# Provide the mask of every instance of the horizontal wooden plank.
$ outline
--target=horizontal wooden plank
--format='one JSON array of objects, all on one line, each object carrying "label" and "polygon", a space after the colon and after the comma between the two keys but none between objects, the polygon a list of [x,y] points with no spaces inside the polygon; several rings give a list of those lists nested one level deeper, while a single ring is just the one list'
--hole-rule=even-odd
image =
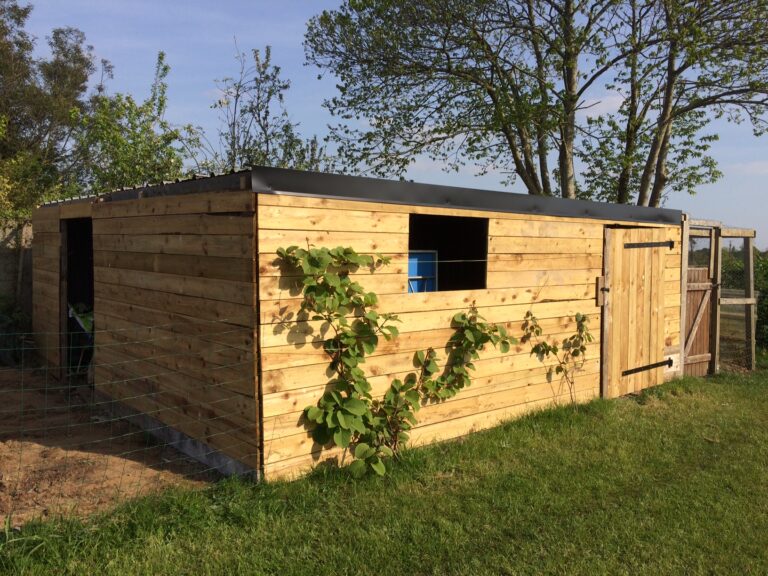
[{"label": "horizontal wooden plank", "polygon": [[[288,391],[284,389],[274,393],[264,393],[262,399],[262,414],[264,418],[302,411],[306,406],[314,405],[328,388],[328,382],[327,378],[314,385],[310,382],[304,387]],[[483,381],[494,377],[503,380],[516,372],[540,367],[541,364],[537,357],[524,353],[513,355],[507,355],[485,360],[481,359],[475,362],[477,368],[472,374],[473,383],[478,380],[482,386]],[[413,369],[406,369],[399,372],[369,377],[369,382],[372,388],[371,393],[375,398],[384,394],[390,386],[392,380],[396,378],[403,379]],[[584,359],[588,362],[599,359],[599,345],[593,344]]]},{"label": "horizontal wooden plank", "polygon": [[193,255],[169,254],[160,254],[94,250],[94,266],[99,267],[149,271],[168,274],[245,282],[251,282],[254,274],[254,263],[252,257],[234,258]]},{"label": "horizontal wooden plank", "polygon": [[664,268],[679,268],[681,265],[681,254],[664,254]]},{"label": "horizontal wooden plank", "polygon": [[60,206],[60,219],[67,219],[90,218],[92,215],[92,210],[93,200],[87,200],[85,201],[81,201],[62,203]]},{"label": "horizontal wooden plank", "polygon": [[[224,322],[202,318],[198,315],[184,315],[166,308],[158,309],[149,307],[149,303],[134,304],[120,300],[114,300],[102,299],[97,292],[95,303],[95,315],[105,315],[145,326],[153,326],[165,330],[197,337],[203,340],[221,344],[246,351],[252,351],[254,346],[253,329],[250,325],[242,326]],[[99,326],[96,324],[96,339],[99,339]]]},{"label": "horizontal wooden plank", "polygon": [[255,397],[254,357],[252,351],[239,349],[223,344],[211,342],[194,336],[152,327],[144,327],[131,322],[96,313],[95,322],[99,329],[96,335],[96,345],[97,349],[124,351],[134,357],[146,358],[166,369],[182,374],[192,381],[201,381],[219,386],[224,389]]},{"label": "horizontal wooden plank", "polygon": [[57,217],[56,219],[46,220],[41,220],[33,219],[32,229],[34,237],[40,234],[61,234],[61,222]]},{"label": "horizontal wooden plank", "polygon": [[[300,389],[310,386],[324,384],[335,376],[327,363],[274,370],[262,371],[262,389],[264,395]],[[415,370],[414,359],[415,351],[405,350],[397,353],[369,357],[361,367],[368,376],[373,377],[405,373]],[[528,360],[531,355],[530,345],[516,345],[508,354],[503,354],[489,346],[481,355],[481,360],[474,362],[478,368],[477,375],[482,376],[486,373],[480,368],[494,363],[494,361],[515,363]],[[436,347],[439,366],[445,366],[448,356],[445,350],[445,340]],[[547,339],[542,337],[542,341],[546,340],[552,343],[559,343],[571,333],[551,334]],[[600,342],[598,337],[594,342]]]},{"label": "horizontal wooden plank", "polygon": [[315,208],[276,206],[259,204],[258,211],[259,229],[302,230],[307,229],[340,232],[386,232],[397,233],[408,232],[408,214],[400,214],[367,210],[346,210],[342,212],[319,207]]},{"label": "horizontal wooden plank", "polygon": [[33,226],[35,222],[52,221],[58,221],[60,213],[60,205],[47,205],[45,206],[41,206],[33,210],[32,216]]},{"label": "horizontal wooden plank", "polygon": [[[560,389],[563,382],[550,380],[548,374],[549,366],[539,365],[532,368],[480,378],[474,377],[471,385],[465,388],[457,396],[439,403],[444,405],[467,398],[479,396],[486,396],[496,393],[544,383],[549,383],[553,391]],[[301,433],[304,431],[305,422],[302,417],[303,411],[297,411],[264,418],[264,429],[265,441]],[[600,364],[598,359],[594,359],[585,363],[577,375],[578,379],[597,377],[599,386],[599,370]]]},{"label": "horizontal wooden plank", "polygon": [[[354,278],[362,278],[367,276],[383,274],[407,274],[408,266],[408,257],[407,253],[386,255],[392,260],[387,264],[376,268],[366,267],[361,267],[351,271]],[[259,275],[264,277],[269,276],[275,276],[298,277],[304,275],[300,271],[286,266],[284,262],[274,253],[264,253],[259,255],[258,262],[258,267]],[[339,272],[341,270],[331,267],[330,270]]]},{"label": "horizontal wooden plank", "polygon": [[240,235],[253,236],[255,231],[252,212],[245,215],[234,215],[229,213],[169,215],[110,218],[99,218],[93,222],[93,232],[98,235],[105,234],[170,234],[215,235]]},{"label": "horizontal wooden plank", "polygon": [[680,282],[681,272],[680,268],[665,268],[664,273],[664,278],[665,282]]},{"label": "horizontal wooden plank", "polygon": [[[310,321],[306,322],[285,322],[271,325],[260,333],[261,347],[278,346],[288,344],[300,345],[323,340],[327,337],[329,326],[324,326],[322,321]],[[457,309],[419,312],[411,312],[399,314],[399,320],[396,324],[400,332],[409,332],[450,327],[454,314],[467,310],[462,307]],[[534,308],[534,314],[539,318],[550,318],[574,315],[580,313],[590,315],[598,312],[592,299],[557,302],[539,303]],[[531,308],[530,304],[495,306],[478,309],[488,322],[498,323],[521,320]]]},{"label": "horizontal wooden plank", "polygon": [[512,288],[526,288],[533,287],[594,284],[597,278],[602,275],[602,269],[582,269],[578,270],[556,270],[534,271],[508,271],[498,272],[488,271],[487,276],[487,289]]},{"label": "horizontal wooden plank", "polygon": [[32,241],[33,249],[38,246],[44,246],[60,247],[62,243],[62,239],[63,235],[57,231],[51,232],[38,232],[40,231],[34,233]]},{"label": "horizontal wooden plank", "polygon": [[[320,342],[306,345],[288,345],[266,348],[261,351],[262,371],[281,370],[286,368],[316,364],[328,364],[328,359]],[[431,347],[441,351],[445,343],[454,333],[453,329],[447,327],[439,329],[403,333],[391,340],[380,339],[377,349],[367,358],[373,358],[398,352],[422,350]],[[575,320],[571,317],[540,319],[539,324],[545,334],[573,333],[575,329]],[[511,335],[519,337],[522,331],[522,321],[506,322],[504,326]],[[598,313],[587,317],[593,333],[597,338],[600,324]]]},{"label": "horizontal wooden plank", "polygon": [[41,243],[34,243],[32,249],[33,261],[43,258],[58,260],[61,256],[61,247],[57,244],[48,244],[43,242]]},{"label": "horizontal wooden plank", "polygon": [[235,303],[216,301],[204,298],[154,291],[127,286],[121,286],[96,282],[94,286],[95,299],[102,301],[101,305],[107,314],[110,306],[106,301],[134,304],[161,311],[185,315],[204,320],[224,322],[242,326],[252,326],[254,319],[253,307]]},{"label": "horizontal wooden plank", "polygon": [[94,235],[94,245],[103,250],[111,251],[144,252],[163,254],[183,254],[238,258],[253,257],[253,238],[245,235],[188,235],[184,234],[170,235],[104,235]]},{"label": "horizontal wooden plank", "polygon": [[[456,309],[457,305],[470,306],[473,302],[481,307],[540,302],[575,300],[585,300],[595,297],[595,284],[585,284],[572,286],[553,286],[475,290],[464,290],[422,293],[396,294],[383,294],[374,308],[380,312],[397,313]],[[301,315],[300,306],[303,300],[300,294],[293,299],[269,300],[261,302],[261,324],[271,324],[295,320]],[[378,286],[374,279],[372,286]]]},{"label": "horizontal wooden plank", "polygon": [[59,286],[60,282],[60,275],[54,272],[37,268],[33,268],[32,272],[33,286],[33,290],[35,284],[42,283]]},{"label": "horizontal wooden plank", "polygon": [[543,253],[550,254],[554,253],[561,254],[603,254],[603,239],[539,238],[498,237],[490,236],[488,252],[492,254],[513,253],[538,254]]},{"label": "horizontal wooden plank", "polygon": [[[259,278],[259,296],[262,301],[269,300],[294,299],[301,297],[303,285],[303,279],[299,277],[286,277],[267,276]],[[378,274],[373,277],[368,276],[364,278],[353,276],[354,280],[360,282],[363,287],[375,291],[378,295],[391,294],[407,295],[407,276],[403,274]]]},{"label": "horizontal wooden plank", "polygon": [[752,229],[736,228],[722,228],[720,234],[722,238],[756,238],[756,231]]},{"label": "horizontal wooden plank", "polygon": [[61,258],[57,256],[52,258],[36,255],[33,248],[33,265],[32,263],[33,270],[41,270],[59,274],[61,267]]},{"label": "horizontal wooden plank", "polygon": [[757,298],[738,298],[730,297],[728,298],[719,298],[720,305],[757,305]]},{"label": "horizontal wooden plank", "polygon": [[151,383],[137,379],[131,380],[131,388],[127,389],[121,381],[133,377],[114,367],[97,367],[95,371],[96,389],[111,398],[176,429],[190,437],[202,442],[211,448],[216,449],[256,469],[259,467],[258,446],[252,426],[238,427],[226,422],[221,418],[208,418],[201,414],[197,404],[184,399],[180,394],[167,391],[156,391]]},{"label": "horizontal wooden plank", "polygon": [[350,246],[360,253],[404,253],[408,251],[408,233],[376,232],[327,232],[320,230],[272,230],[260,228],[258,233],[259,253],[265,253],[274,254],[281,247],[286,248],[292,245],[324,247]]},{"label": "horizontal wooden plank", "polygon": [[491,254],[488,259],[488,271],[497,272],[552,270],[550,271],[589,269],[601,269],[603,264],[602,254],[572,254],[568,255],[554,254]]},{"label": "horizontal wooden plank", "polygon": [[47,300],[54,303],[58,302],[60,295],[60,287],[58,283],[52,283],[41,281],[37,282],[33,282],[33,297],[36,302],[41,303]]},{"label": "horizontal wooden plank", "polygon": [[[290,206],[306,208],[321,208],[337,210],[353,210],[400,213],[429,214],[451,216],[459,216],[493,218],[531,221],[562,222],[612,224],[617,222],[609,220],[585,218],[568,218],[556,216],[545,216],[537,214],[476,210],[457,208],[422,206],[376,202],[368,202],[360,200],[351,200],[303,196],[280,191],[273,194],[258,194],[258,202],[260,206]],[[672,226],[665,224],[642,223],[646,227],[662,227],[680,230],[680,225]]]},{"label": "horizontal wooden plank", "polygon": [[250,191],[223,191],[145,198],[121,201],[101,202],[93,206],[93,219],[104,218],[169,215],[174,214],[223,213],[255,212],[255,194]]},{"label": "horizontal wooden plank", "polygon": [[604,225],[587,221],[577,222],[566,222],[531,220],[512,220],[501,218],[494,218],[489,220],[489,237],[521,237],[528,238],[532,241],[542,238],[567,238],[574,239],[583,238],[602,239],[604,234]]},{"label": "horizontal wooden plank", "polygon": [[[548,398],[501,408],[491,411],[446,421],[418,428],[413,431],[411,445],[418,445],[460,437],[474,431],[488,428],[510,419],[547,407],[569,401],[565,394],[562,398]],[[344,458],[342,449],[323,450],[319,448],[288,459],[265,463],[265,477],[272,480],[284,478],[291,478],[306,472],[318,463],[329,460],[345,465],[351,462],[351,457]],[[590,389],[577,395],[576,402],[586,402],[598,396],[600,392]]]},{"label": "horizontal wooden plank", "polygon": [[[167,392],[175,393],[179,397],[178,405],[193,404],[201,416],[208,420],[216,420],[221,424],[225,424],[235,429],[251,428],[255,434],[256,420],[256,402],[253,396],[238,393],[213,383],[200,380],[193,380],[186,374],[161,366],[153,358],[145,358],[138,354],[113,347],[95,349],[94,366],[108,368],[114,373],[123,373],[127,377],[120,383],[128,396],[135,391],[134,382],[140,381],[152,383],[152,393]],[[97,391],[102,383],[96,380],[95,384]]]},{"label": "horizontal wooden plank", "polygon": [[254,287],[252,283],[169,274],[113,268],[94,267],[94,278],[95,282],[140,288],[152,291],[194,296],[211,301],[229,302],[244,305],[254,305]]}]

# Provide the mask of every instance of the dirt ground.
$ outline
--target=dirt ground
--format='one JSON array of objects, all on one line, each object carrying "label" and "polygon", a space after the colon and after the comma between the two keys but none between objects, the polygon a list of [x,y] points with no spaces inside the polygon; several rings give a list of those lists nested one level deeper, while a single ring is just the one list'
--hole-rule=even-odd
[{"label": "dirt ground", "polygon": [[215,473],[171,448],[159,445],[153,438],[124,421],[115,419],[88,402],[88,389],[65,387],[54,381],[46,382],[42,374],[0,367],[0,522],[2,527],[10,514],[12,526],[18,526],[32,519],[61,514],[85,515],[108,509],[123,500],[173,485],[203,487],[216,478]]}]

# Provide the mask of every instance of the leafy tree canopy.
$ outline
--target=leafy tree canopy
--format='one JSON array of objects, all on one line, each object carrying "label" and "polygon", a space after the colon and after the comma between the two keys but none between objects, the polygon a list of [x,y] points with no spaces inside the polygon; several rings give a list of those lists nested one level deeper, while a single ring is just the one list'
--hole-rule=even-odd
[{"label": "leafy tree canopy", "polygon": [[[452,169],[474,162],[481,172],[496,168],[518,178],[530,194],[556,194],[658,206],[668,190],[694,191],[697,186],[721,175],[707,152],[714,135],[701,135],[712,119],[750,120],[757,134],[763,133],[768,92],[768,29],[765,25],[768,0],[422,0],[345,0],[337,10],[326,11],[310,21],[304,42],[308,60],[339,78],[339,93],[325,104],[341,121],[331,129],[346,169],[401,176],[417,154],[425,154]],[[617,113],[594,114],[588,109],[607,88],[621,95],[622,103]]]},{"label": "leafy tree canopy", "polygon": [[165,118],[167,106],[167,84],[166,79],[170,69],[165,60],[165,54],[160,52],[157,59],[154,78],[148,99],[139,103],[131,95],[118,93],[110,96],[100,92],[93,96],[87,108],[79,119],[79,128],[76,144],[80,164],[78,177],[81,188],[99,193],[126,186],[142,185],[181,177],[189,140],[195,136],[191,127],[174,127]]},{"label": "leafy tree canopy", "polygon": [[216,82],[221,96],[211,107],[219,112],[218,146],[214,145],[201,134],[200,157],[197,170],[214,172],[237,170],[244,167],[257,165],[308,170],[330,169],[331,161],[316,136],[305,140],[298,132],[298,123],[292,122],[285,106],[285,95],[290,87],[290,81],[281,77],[281,68],[272,64],[271,47],[267,46],[262,53],[259,49],[252,50],[250,57],[238,49],[236,58],[239,70],[237,76],[224,78]]}]

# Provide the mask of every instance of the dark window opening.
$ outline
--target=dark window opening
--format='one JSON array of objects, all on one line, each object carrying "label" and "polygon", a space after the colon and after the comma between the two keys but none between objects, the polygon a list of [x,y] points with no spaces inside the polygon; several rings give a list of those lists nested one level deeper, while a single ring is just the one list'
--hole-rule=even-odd
[{"label": "dark window opening", "polygon": [[92,220],[88,218],[64,220],[66,239],[66,308],[65,312],[67,321],[67,364],[70,374],[82,374],[87,373],[93,353],[94,270]]},{"label": "dark window opening", "polygon": [[486,287],[488,236],[488,219],[478,218],[411,214],[409,224],[409,292],[419,292],[482,289]]}]

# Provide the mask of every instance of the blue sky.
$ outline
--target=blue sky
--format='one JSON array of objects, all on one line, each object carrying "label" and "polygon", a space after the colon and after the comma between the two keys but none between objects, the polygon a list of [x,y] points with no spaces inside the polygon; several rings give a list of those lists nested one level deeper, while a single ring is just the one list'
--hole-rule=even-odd
[{"label": "blue sky", "polygon": [[[322,106],[323,98],[333,96],[335,89],[334,78],[317,79],[318,69],[305,66],[302,41],[307,19],[326,8],[333,8],[339,2],[330,0],[282,0],[278,2],[258,0],[220,0],[216,2],[197,0],[31,0],[34,8],[27,28],[43,42],[53,27],[69,25],[83,30],[98,57],[110,60],[115,68],[115,77],[110,84],[110,91],[129,92],[140,98],[146,95],[151,82],[157,51],[164,50],[172,69],[169,79],[169,120],[178,123],[192,123],[202,126],[213,136],[217,122],[216,112],[209,107],[216,97],[214,80],[235,73],[235,36],[242,51],[272,45],[274,63],[283,67],[283,76],[293,81],[286,105],[294,121],[300,122],[303,135],[323,135],[331,118]],[[666,206],[684,210],[695,218],[720,220],[734,226],[757,228],[759,247],[768,247],[768,138],[754,138],[749,127],[718,122],[716,128],[722,137],[711,150],[725,176],[718,183],[702,187],[695,197],[677,194],[670,197]],[[436,164],[420,159],[407,175],[416,181],[500,189],[500,176],[475,177],[471,166],[458,173],[446,174]],[[610,103],[611,95],[605,94],[605,103]],[[523,191],[517,185],[512,191]]]}]

